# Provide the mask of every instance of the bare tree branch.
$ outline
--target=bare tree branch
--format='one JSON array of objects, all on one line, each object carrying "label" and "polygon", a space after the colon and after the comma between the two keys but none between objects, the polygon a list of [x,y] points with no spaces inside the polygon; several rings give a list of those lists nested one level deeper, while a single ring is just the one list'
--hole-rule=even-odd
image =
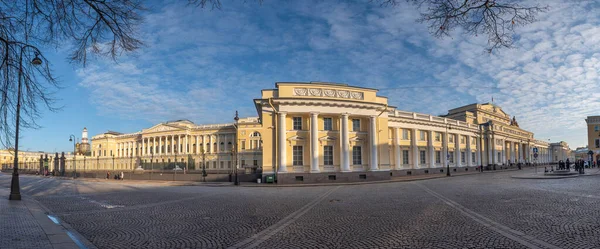
[{"label": "bare tree branch", "polygon": [[409,3],[417,5],[420,9],[424,9],[418,21],[427,23],[431,34],[437,38],[442,38],[450,36],[452,31],[460,29],[465,33],[473,36],[486,35],[488,39],[488,45],[486,49],[489,53],[501,47],[508,48],[512,47],[515,28],[535,22],[538,14],[548,10],[548,6],[522,6],[518,0],[404,0],[370,0],[383,6],[397,6],[404,3]]}]

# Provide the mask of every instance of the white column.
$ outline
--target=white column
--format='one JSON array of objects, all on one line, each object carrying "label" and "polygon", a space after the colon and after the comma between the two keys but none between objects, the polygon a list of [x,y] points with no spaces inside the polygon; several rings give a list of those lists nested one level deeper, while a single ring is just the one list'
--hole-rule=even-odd
[{"label": "white column", "polygon": [[481,142],[481,138],[480,137],[476,137],[476,160],[477,166],[482,166],[481,154],[483,151]]},{"label": "white column", "polygon": [[310,121],[310,136],[311,158],[311,173],[317,173],[320,171],[319,166],[319,160],[318,131],[318,113],[310,113],[311,118]]},{"label": "white column", "polygon": [[429,131],[428,134],[428,145],[429,153],[428,151],[429,157],[429,162],[430,168],[434,168],[435,166],[435,160],[433,138],[434,134],[433,131]]},{"label": "white column", "polygon": [[370,170],[372,171],[376,171],[379,169],[378,160],[378,155],[377,126],[377,116],[370,116],[370,129],[369,133],[370,151]]},{"label": "white column", "polygon": [[493,142],[491,134],[488,134],[487,141],[487,151],[486,151],[488,156],[487,159],[487,164],[493,164],[493,148],[492,144]]},{"label": "white column", "polygon": [[455,166],[458,167],[462,166],[461,154],[460,141],[460,134],[456,134],[455,137],[455,152]]},{"label": "white column", "polygon": [[184,153],[187,154],[189,153],[188,148],[189,145],[188,140],[188,135],[185,135],[185,140]]},{"label": "white column", "polygon": [[473,166],[472,163],[473,159],[472,158],[471,143],[472,137],[469,135],[467,135],[466,138],[467,141],[466,146],[465,159],[467,163],[468,168],[469,167]]},{"label": "white column", "polygon": [[133,155],[136,156],[140,155],[139,154],[139,149],[136,147],[138,147],[138,143],[139,142],[136,141],[132,142],[133,146],[132,151],[133,151]]},{"label": "white column", "polygon": [[141,155],[144,156],[145,154],[145,142],[143,136],[142,138],[142,142],[141,151]]},{"label": "white column", "polygon": [[220,134],[217,133],[216,136],[217,150],[216,148],[217,152],[218,153],[222,152],[221,149],[220,142],[221,138]]},{"label": "white column", "polygon": [[199,149],[198,136],[197,134],[195,137],[194,135],[195,140],[195,144],[196,146],[194,152],[194,154],[198,154]]},{"label": "white column", "polygon": [[163,139],[162,141],[162,136],[159,136],[158,139],[159,139],[159,143],[158,154],[161,155],[162,155],[162,145],[163,147],[162,143]]},{"label": "white column", "polygon": [[521,162],[522,160],[522,145],[520,142],[518,145],[518,157],[517,162]]},{"label": "white column", "polygon": [[171,136],[171,141],[170,145],[171,149],[169,154],[172,155],[174,154],[175,145],[174,138],[176,136],[172,135]]},{"label": "white column", "polygon": [[347,172],[351,171],[350,167],[349,156],[350,156],[349,149],[349,140],[348,119],[348,114],[346,113],[341,115],[341,127],[340,131],[342,133],[340,134],[341,140],[340,138],[341,146],[341,154],[340,152],[341,157],[340,161],[341,165],[341,171],[343,172]]},{"label": "white column", "polygon": [[287,157],[286,150],[286,113],[280,112],[279,115],[278,137],[279,155],[279,167],[278,172],[281,173],[286,173],[287,171],[287,166],[286,161]]},{"label": "white column", "polygon": [[419,151],[417,143],[418,136],[417,134],[418,130],[416,129],[411,129],[412,134],[411,141],[411,145],[413,152],[413,169],[418,169],[419,167],[419,163],[420,159],[419,155]]},{"label": "white column", "polygon": [[395,160],[395,168],[396,170],[400,170],[402,167],[401,160],[400,141],[400,135],[399,128],[394,128],[394,140],[395,152],[394,156]]},{"label": "white column", "polygon": [[442,162],[445,164],[441,166],[447,166],[449,163],[448,155],[449,153],[449,149],[448,145],[449,141],[449,135],[448,133],[444,133],[443,135],[443,139],[442,144],[443,144],[442,153],[444,155],[440,155],[444,158],[442,158]]},{"label": "white column", "polygon": [[213,135],[209,135],[209,144],[208,148],[209,147],[208,149],[209,153],[212,153],[210,154],[214,153],[214,149],[213,142],[214,144]]}]

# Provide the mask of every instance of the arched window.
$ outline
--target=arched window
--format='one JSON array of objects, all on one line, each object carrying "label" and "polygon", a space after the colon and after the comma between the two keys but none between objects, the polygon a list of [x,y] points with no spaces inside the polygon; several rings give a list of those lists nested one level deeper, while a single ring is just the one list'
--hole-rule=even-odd
[{"label": "arched window", "polygon": [[228,142],[227,147],[228,152],[229,151],[232,150],[232,143],[230,142]]},{"label": "arched window", "polygon": [[220,145],[219,149],[221,150],[219,151],[224,151],[225,150],[225,146],[224,142],[221,142]]},{"label": "arched window", "polygon": [[254,132],[249,136],[252,137],[260,137],[260,133],[256,131]]}]

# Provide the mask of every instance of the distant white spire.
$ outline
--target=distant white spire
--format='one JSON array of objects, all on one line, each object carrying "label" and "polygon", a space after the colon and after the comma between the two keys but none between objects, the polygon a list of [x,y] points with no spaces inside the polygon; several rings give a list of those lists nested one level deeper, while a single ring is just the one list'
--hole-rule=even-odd
[{"label": "distant white spire", "polygon": [[86,127],[85,126],[82,132],[82,136],[81,143],[86,143],[87,145],[88,141],[88,132]]}]

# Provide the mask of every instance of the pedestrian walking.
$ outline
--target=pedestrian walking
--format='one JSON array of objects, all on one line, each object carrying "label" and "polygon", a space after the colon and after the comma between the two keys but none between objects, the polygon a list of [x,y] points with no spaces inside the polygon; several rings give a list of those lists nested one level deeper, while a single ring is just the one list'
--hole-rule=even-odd
[{"label": "pedestrian walking", "polygon": [[110,179],[110,172],[107,171],[106,175],[106,179]]},{"label": "pedestrian walking", "polygon": [[124,180],[124,172],[121,172],[120,175],[120,180]]}]

